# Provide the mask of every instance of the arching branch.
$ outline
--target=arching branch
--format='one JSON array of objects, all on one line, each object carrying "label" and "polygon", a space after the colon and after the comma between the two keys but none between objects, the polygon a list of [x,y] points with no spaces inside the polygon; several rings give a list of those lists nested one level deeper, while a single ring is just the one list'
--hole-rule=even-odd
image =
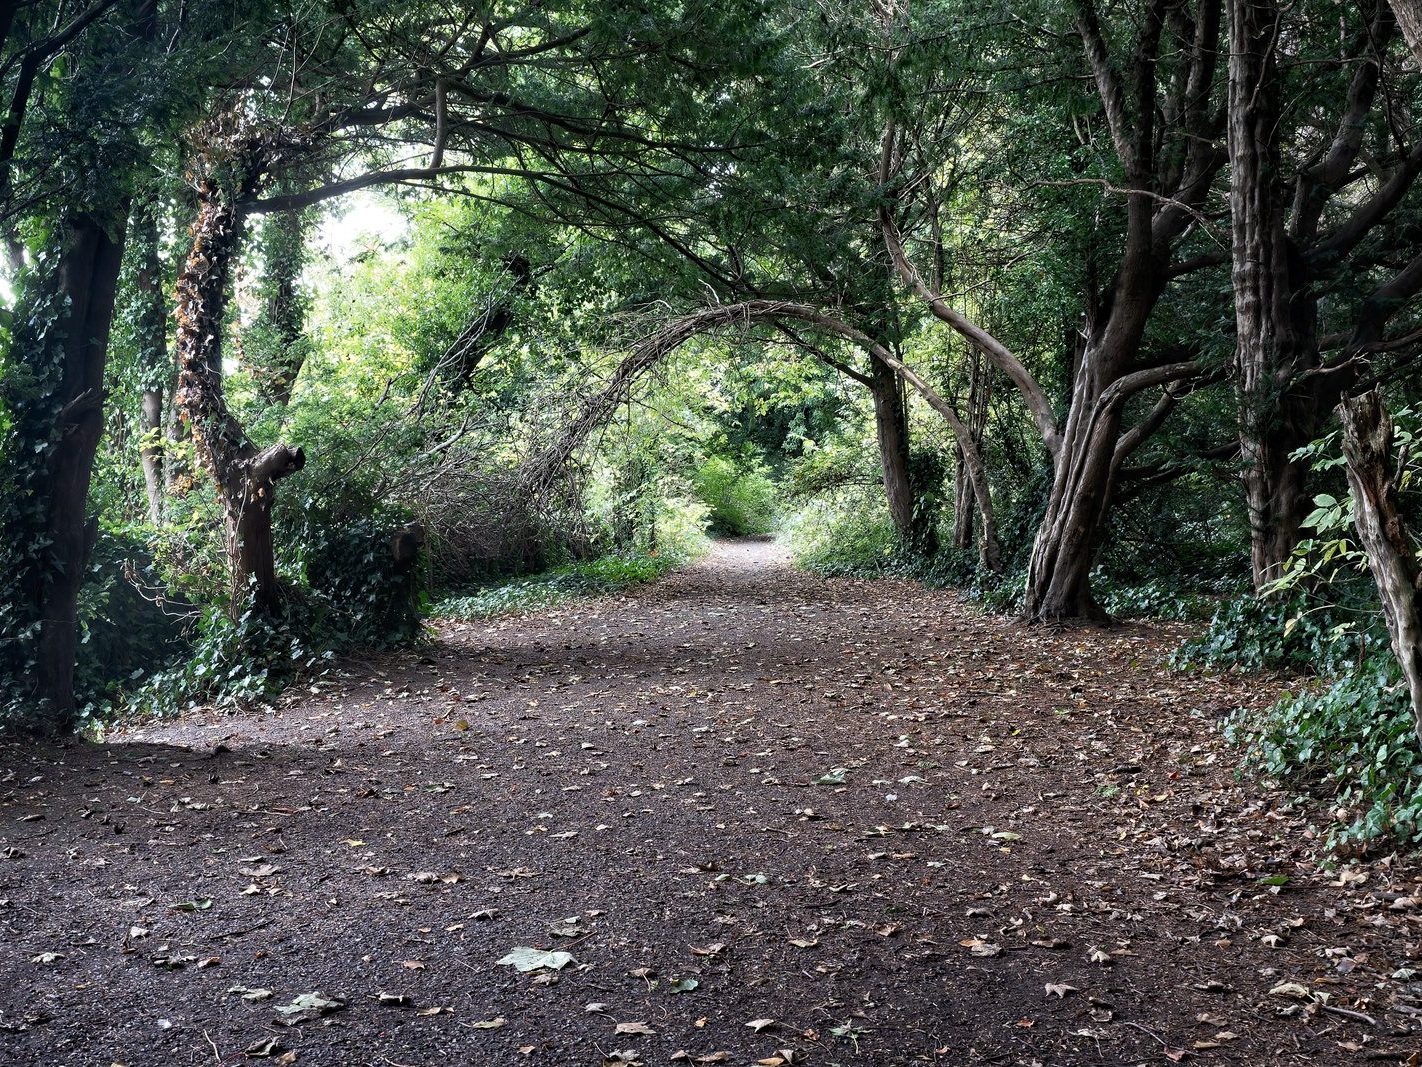
[{"label": "arching branch", "polygon": [[810,324],[862,347],[874,358],[892,368],[946,420],[963,452],[985,529],[984,559],[994,568],[999,553],[993,536],[992,503],[985,468],[975,439],[952,405],[912,368],[897,358],[882,344],[863,331],[821,309],[800,303],[762,299],[708,308],[677,318],[637,344],[602,390],[585,401],[579,413],[554,445],[526,464],[521,481],[526,499],[543,492],[596,428],[600,426],[623,401],[638,378],[694,336],[718,328],[755,323],[781,323],[788,319]]},{"label": "arching branch", "polygon": [[[983,352],[1014,384],[1022,395],[1042,439],[1049,451],[1055,455],[1060,448],[1060,433],[1049,399],[1039,383],[1010,349],[949,304],[940,294],[929,288],[907,254],[887,203],[880,207],[880,219],[886,247],[900,277],[927,305],[932,313]],[[883,187],[888,185],[896,135],[892,124],[886,131],[882,146],[880,180]]]}]

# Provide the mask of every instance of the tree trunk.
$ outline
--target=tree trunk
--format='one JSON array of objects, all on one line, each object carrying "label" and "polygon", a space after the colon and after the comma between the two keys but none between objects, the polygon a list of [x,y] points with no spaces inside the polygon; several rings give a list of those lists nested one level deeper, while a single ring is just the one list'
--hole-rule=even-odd
[{"label": "tree trunk", "polygon": [[168,358],[166,328],[166,303],[163,290],[156,219],[151,205],[144,205],[133,212],[131,240],[140,259],[135,276],[139,302],[137,327],[138,361],[143,390],[140,424],[143,441],[140,452],[150,522],[156,525],[162,522],[165,490],[162,441],[166,392],[170,367]]},{"label": "tree trunk", "polygon": [[226,404],[223,382],[221,341],[230,274],[241,240],[241,215],[234,196],[208,181],[200,184],[197,216],[191,228],[192,245],[177,279],[177,324],[175,346],[179,370],[178,402],[191,428],[199,458],[215,482],[224,513],[231,582],[230,609],[235,618],[249,605],[258,613],[271,616],[281,607],[282,593],[276,574],[272,516],[276,482],[304,467],[303,450],[280,444],[259,452]]},{"label": "tree trunk", "polygon": [[1399,508],[1397,476],[1393,473],[1392,424],[1377,388],[1345,402],[1338,410],[1343,426],[1343,447],[1354,508],[1354,521],[1379,593],[1392,646],[1408,688],[1418,741],[1422,746],[1422,615],[1418,606],[1419,575],[1416,544]]},{"label": "tree trunk", "polygon": [[1422,66],[1422,0],[1390,0],[1390,5],[1403,35],[1419,65]]},{"label": "tree trunk", "polygon": [[889,515],[900,540],[906,546],[917,548],[914,523],[915,495],[911,479],[909,434],[905,406],[897,374],[892,368],[878,360],[872,360],[869,376],[881,462],[882,475]]},{"label": "tree trunk", "polygon": [[1279,13],[1275,0],[1229,0],[1229,71],[1228,145],[1230,154],[1233,278],[1237,331],[1236,362],[1243,475],[1250,530],[1253,582],[1257,591],[1280,576],[1297,542],[1307,507],[1305,466],[1288,457],[1313,438],[1318,419],[1310,416],[1308,398],[1293,393],[1291,383],[1298,369],[1317,365],[1316,312],[1286,228],[1288,210],[1280,180],[1278,133],[1280,122],[1279,85],[1274,57]]},{"label": "tree trunk", "polygon": [[965,478],[979,517],[978,543],[980,566],[989,573],[999,573],[1001,569],[1001,554],[986,468],[976,441],[967,426],[950,418],[950,425],[955,432],[956,451],[962,458]]},{"label": "tree trunk", "polygon": [[[962,445],[955,441],[954,454],[954,505],[953,538],[954,549],[965,552],[972,544],[976,499],[968,465],[968,458]],[[981,352],[977,347],[969,346],[969,379],[966,426],[968,434],[980,450],[985,430],[991,380]]]},{"label": "tree trunk", "polygon": [[[958,450],[963,456],[966,479],[972,490],[981,522],[979,547],[981,563],[985,569],[995,573],[1000,570],[1000,549],[997,538],[993,506],[986,469],[976,440],[953,406],[925,381],[914,369],[903,363],[883,345],[862,335],[855,338],[868,348],[875,361],[884,363],[921,395],[927,403],[948,422]],[[842,335],[853,335],[852,329]]]},{"label": "tree trunk", "polygon": [[1089,344],[1078,366],[1068,417],[1055,455],[1053,480],[1047,506],[1037,531],[1029,561],[1023,613],[1033,621],[1057,621],[1076,618],[1104,621],[1108,618],[1091,595],[1090,575],[1107,515],[1113,486],[1112,456],[1121,428],[1120,404],[1102,401],[1106,394],[1098,368],[1103,361],[1100,349]]},{"label": "tree trunk", "polygon": [[963,448],[955,442],[954,449],[954,500],[953,523],[953,546],[956,551],[965,552],[972,546],[975,513],[975,501],[971,483],[968,478],[966,459]]},{"label": "tree trunk", "polygon": [[70,729],[75,711],[74,673],[78,643],[78,597],[97,533],[97,522],[87,515],[87,496],[103,424],[104,372],[123,247],[122,234],[115,240],[98,218],[87,214],[64,221],[64,243],[57,271],[57,288],[64,311],[61,373],[57,397],[56,437],[45,460],[49,493],[47,523],[48,551],[40,556],[45,566],[31,586],[37,601],[39,625],[34,692],[41,714],[35,725],[52,733]]}]

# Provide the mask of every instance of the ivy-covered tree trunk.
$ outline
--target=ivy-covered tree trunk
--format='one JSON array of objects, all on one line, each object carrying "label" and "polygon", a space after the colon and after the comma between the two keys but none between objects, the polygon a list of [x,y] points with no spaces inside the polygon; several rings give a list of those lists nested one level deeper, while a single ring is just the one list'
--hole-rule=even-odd
[{"label": "ivy-covered tree trunk", "polygon": [[[258,337],[247,339],[247,357],[257,356],[252,371],[267,403],[280,407],[288,406],[307,356],[305,329],[307,302],[300,286],[300,277],[305,264],[310,211],[292,210],[268,215],[260,228],[263,270],[260,313],[256,324]],[[263,350],[258,354],[251,350],[258,345]]]},{"label": "ivy-covered tree trunk", "polygon": [[[272,512],[277,481],[303,468],[305,459],[302,449],[280,444],[259,451],[226,404],[222,366],[222,337],[231,271],[240,246],[242,230],[239,189],[224,188],[208,177],[197,183],[198,211],[191,228],[191,247],[178,275],[175,347],[179,370],[178,403],[190,426],[200,461],[214,480],[225,517],[226,544],[231,580],[231,611],[239,615],[248,605],[259,614],[274,615],[282,604],[282,595],[276,572]],[[255,167],[240,167],[245,182],[254,182]]]},{"label": "ivy-covered tree trunk", "polygon": [[131,251],[137,258],[134,280],[137,296],[135,335],[138,348],[137,358],[142,387],[140,423],[143,440],[140,453],[150,523],[159,524],[163,519],[165,490],[162,441],[164,432],[165,401],[170,375],[166,329],[167,311],[154,205],[142,204],[133,213],[130,239]]},{"label": "ivy-covered tree trunk", "polygon": [[6,446],[7,479],[16,483],[4,517],[5,584],[0,662],[20,678],[28,729],[51,734],[70,729],[76,709],[74,676],[79,635],[78,598],[97,532],[97,522],[87,511],[88,492],[103,424],[104,372],[123,247],[123,223],[114,234],[97,215],[86,213],[60,219],[57,248],[39,264],[43,273],[29,279],[12,348],[20,393],[7,398],[16,415]]},{"label": "ivy-covered tree trunk", "polygon": [[1346,402],[1338,408],[1343,427],[1343,447],[1354,508],[1354,522],[1380,597],[1391,643],[1407,684],[1418,741],[1422,745],[1422,611],[1419,607],[1419,574],[1416,543],[1399,506],[1397,480],[1393,470],[1393,425],[1377,388]]}]

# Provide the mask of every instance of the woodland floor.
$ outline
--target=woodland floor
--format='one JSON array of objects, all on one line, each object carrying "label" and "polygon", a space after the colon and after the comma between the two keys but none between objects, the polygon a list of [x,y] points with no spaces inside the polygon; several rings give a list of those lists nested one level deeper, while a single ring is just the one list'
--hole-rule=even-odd
[{"label": "woodland floor", "polygon": [[[1172,627],[1050,632],[981,613],[957,596],[904,583],[825,580],[791,570],[773,544],[721,544],[707,561],[630,594],[487,624],[447,627],[427,649],[349,665],[343,682],[266,714],[215,714],[131,731],[106,743],[0,752],[0,1063],[57,1065],[290,1063],[327,1065],[872,1064],[1422,1063],[1422,952],[1422,887],[1418,866],[1383,860],[1327,871],[1300,808],[1246,776],[1212,726],[1231,706],[1271,699],[1277,683],[1170,673],[1161,663],[1181,634]],[[519,945],[571,953],[563,970],[522,973],[497,962]],[[284,1014],[278,1009],[311,992],[342,1005]],[[843,785],[817,781],[843,767]]]}]

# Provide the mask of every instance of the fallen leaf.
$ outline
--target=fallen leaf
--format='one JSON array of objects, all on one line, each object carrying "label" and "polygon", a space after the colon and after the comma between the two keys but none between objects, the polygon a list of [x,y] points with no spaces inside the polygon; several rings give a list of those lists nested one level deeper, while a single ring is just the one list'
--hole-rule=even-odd
[{"label": "fallen leaf", "polygon": [[289,1004],[279,1005],[276,1010],[282,1015],[276,1021],[283,1025],[290,1026],[309,1021],[343,1010],[345,1006],[342,1000],[326,997],[318,992],[312,992],[297,995]]},{"label": "fallen leaf", "polygon": [[544,969],[559,970],[574,962],[573,955],[562,951],[548,951],[530,947],[521,946],[513,948],[507,955],[497,961],[497,965],[510,965],[520,972],[526,972]]},{"label": "fallen leaf", "polygon": [[1003,949],[997,944],[977,939],[965,939],[959,943],[968,948],[972,955],[985,958],[999,956]]}]

